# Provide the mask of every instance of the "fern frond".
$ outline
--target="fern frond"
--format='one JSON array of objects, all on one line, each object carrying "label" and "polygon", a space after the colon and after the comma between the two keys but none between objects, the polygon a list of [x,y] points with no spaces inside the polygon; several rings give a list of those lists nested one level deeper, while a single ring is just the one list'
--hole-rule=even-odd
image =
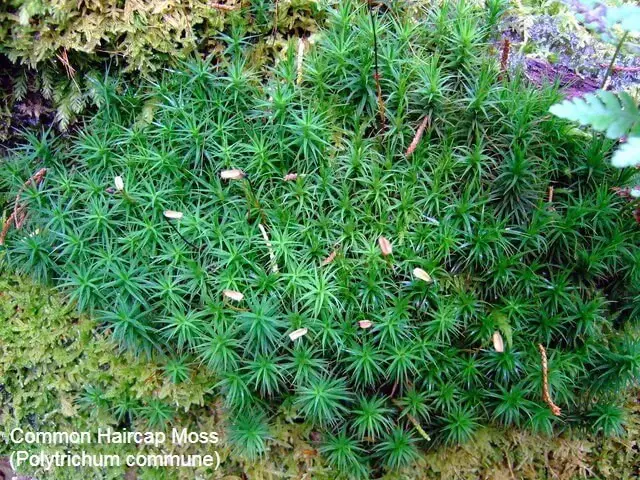
[{"label": "fern frond", "polygon": [[640,137],[629,137],[626,143],[623,144],[614,154],[612,158],[612,165],[619,168],[635,166],[640,164]]},{"label": "fern frond", "polygon": [[608,138],[617,139],[634,131],[640,127],[640,112],[633,98],[625,92],[621,92],[617,95],[607,91],[600,91],[586,95],[582,98],[574,98],[552,106],[549,111],[558,117],[578,122],[580,125],[592,127],[595,131],[604,132]]}]

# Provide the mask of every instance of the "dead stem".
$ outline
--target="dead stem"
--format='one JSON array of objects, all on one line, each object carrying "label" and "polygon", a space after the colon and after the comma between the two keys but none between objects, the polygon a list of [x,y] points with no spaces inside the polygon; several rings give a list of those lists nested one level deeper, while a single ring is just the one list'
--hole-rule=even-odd
[{"label": "dead stem", "polygon": [[380,81],[379,65],[378,60],[378,46],[376,26],[372,3],[372,0],[368,0],[368,5],[371,22],[373,37],[374,59],[374,78],[376,85],[377,97],[381,126],[383,130],[385,126],[385,108]]},{"label": "dead stem", "polygon": [[33,175],[26,181],[24,183],[19,190],[14,203],[14,208],[12,213],[5,221],[1,232],[0,233],[0,245],[4,245],[5,240],[9,230],[10,230],[12,223],[15,225],[16,230],[19,230],[23,225],[26,220],[27,216],[26,206],[21,205],[20,200],[20,196],[23,191],[30,183],[34,182],[36,187],[43,181],[47,171],[47,168],[42,168]]},{"label": "dead stem", "polygon": [[537,344],[541,355],[542,375],[542,391],[543,399],[547,404],[552,412],[556,416],[561,416],[561,410],[553,401],[550,396],[549,390],[548,379],[548,363],[546,351],[545,347],[541,344]]},{"label": "dead stem", "polygon": [[502,52],[500,65],[500,69],[499,80],[503,80],[506,75],[508,67],[508,63],[510,51],[510,42],[508,38],[504,38],[502,46]]},{"label": "dead stem", "polygon": [[430,123],[430,115],[425,116],[418,129],[414,137],[405,154],[406,157],[410,157],[413,153],[417,147],[421,139],[426,128]]}]

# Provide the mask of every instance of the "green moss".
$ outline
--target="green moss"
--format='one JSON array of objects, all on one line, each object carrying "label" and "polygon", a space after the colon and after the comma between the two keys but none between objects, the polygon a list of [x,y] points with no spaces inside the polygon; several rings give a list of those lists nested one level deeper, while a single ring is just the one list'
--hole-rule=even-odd
[{"label": "green moss", "polygon": [[[222,439],[219,446],[176,448],[179,453],[210,453],[217,449],[223,458],[222,470],[216,475],[245,473],[265,476],[269,468],[298,476],[300,471],[316,471],[320,479],[322,468],[312,448],[305,439],[310,428],[278,419],[269,427],[271,432],[265,439],[274,457],[255,462],[252,457],[229,453],[236,448],[227,439],[229,424],[234,425],[220,408],[220,401],[209,393],[215,380],[203,368],[194,368],[186,382],[174,384],[157,361],[135,359],[130,353],[120,352],[104,333],[97,331],[95,322],[76,314],[55,292],[18,277],[4,276],[0,281],[0,423],[4,435],[15,428],[43,431],[96,431],[97,427],[103,428],[169,431],[171,427],[186,427],[196,431],[217,431]],[[122,478],[125,467],[76,471],[63,468],[47,473],[45,478]],[[94,444],[70,447],[71,452],[134,454],[141,452],[158,453],[158,450],[130,445],[114,447]],[[174,418],[164,427],[150,426],[147,416],[149,406],[159,403],[174,410]],[[140,469],[139,478],[176,478],[174,470]],[[14,445],[0,442],[0,455],[10,455],[14,450],[41,451],[39,446],[23,444]],[[129,411],[131,415],[120,418],[119,409],[127,403],[136,406]],[[179,471],[179,478],[193,478],[188,469]],[[299,458],[308,458],[304,465],[298,464]],[[24,473],[38,473],[33,469],[25,469]]]},{"label": "green moss", "polygon": [[[97,333],[94,322],[73,312],[55,292],[18,277],[6,275],[0,281],[0,376],[2,387],[0,398],[0,422],[5,433],[16,427],[28,429],[35,425],[41,430],[84,431],[98,424],[104,427],[119,425],[112,407],[99,412],[83,409],[81,400],[89,384],[104,389],[107,405],[114,405],[124,392],[134,392],[138,399],[158,398],[177,407],[178,415],[172,425],[190,427],[195,430],[220,432],[224,438],[219,450],[225,460],[214,478],[240,479],[243,471],[250,478],[268,479],[286,476],[332,479],[337,474],[326,468],[310,438],[310,427],[286,421],[285,411],[271,421],[266,456],[259,461],[246,460],[224,439],[228,427],[218,399],[202,391],[198,383],[206,385],[211,379],[195,374],[190,379],[200,378],[194,385],[190,382],[175,388],[164,376],[159,364],[122,355],[114,344]],[[622,480],[634,478],[637,453],[634,449],[640,429],[640,412],[635,405],[624,437],[611,439],[576,434],[553,438],[536,436],[520,431],[480,430],[473,442],[461,447],[441,448],[427,454],[418,467],[406,475],[417,480],[497,478],[512,478],[510,467],[518,478],[537,480],[553,475],[562,480],[577,478],[585,470],[601,479]],[[125,469],[111,468],[102,471],[58,469],[46,475],[52,479],[101,478],[122,478]],[[193,478],[193,472],[164,469],[141,469],[136,472],[141,479]],[[18,448],[36,452],[38,447],[26,445],[11,446],[1,442],[0,456],[10,454]],[[114,448],[100,450],[96,445],[84,448],[89,453],[114,453]],[[116,448],[117,453],[136,453],[136,448]],[[197,447],[184,453],[203,453]],[[138,427],[146,428],[141,419]]]},{"label": "green moss", "polygon": [[[318,429],[329,465],[363,477],[386,471],[408,471],[433,445],[465,443],[487,424],[550,433],[578,427],[618,435],[626,426],[624,391],[638,381],[640,344],[634,322],[638,308],[638,228],[630,203],[614,189],[631,181],[635,173],[609,166],[610,142],[574,134],[572,126],[547,114],[559,93],[551,87],[532,88],[519,75],[501,76],[497,59],[489,54],[497,19],[475,4],[456,2],[416,13],[402,6],[372,14],[360,5],[347,3],[332,10],[330,26],[310,48],[292,42],[268,81],[255,72],[245,44],[227,38],[225,62],[191,61],[142,86],[119,85],[112,79],[96,83],[100,109],[73,140],[44,135],[15,152],[0,175],[6,199],[18,198],[28,211],[28,221],[7,238],[7,266],[59,287],[79,310],[90,312],[123,348],[144,357],[165,354],[172,384],[194,363],[209,370],[226,411],[246,420],[233,426],[236,449],[260,458],[264,445],[255,436],[279,410]],[[139,411],[154,426],[167,422],[177,413],[150,397]],[[543,376],[538,344],[548,348],[550,393],[564,415],[554,416],[542,395]],[[103,388],[94,386],[82,396],[85,405],[108,405]],[[27,178],[42,166],[49,168],[40,187],[21,188]],[[375,57],[372,17],[375,23],[380,57]],[[382,76],[378,99],[377,68]]]}]

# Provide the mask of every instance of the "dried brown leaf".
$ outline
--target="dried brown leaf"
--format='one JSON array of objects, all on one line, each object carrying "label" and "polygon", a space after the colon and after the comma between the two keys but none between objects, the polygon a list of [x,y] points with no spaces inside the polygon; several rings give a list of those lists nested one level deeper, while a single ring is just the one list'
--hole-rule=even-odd
[{"label": "dried brown leaf", "polygon": [[220,177],[224,180],[239,180],[245,177],[246,174],[241,170],[239,169],[227,169],[229,170],[224,170],[220,172]]},{"label": "dried brown leaf", "polygon": [[391,243],[388,239],[383,236],[381,236],[378,240],[379,247],[383,255],[386,256],[392,254],[393,248]]},{"label": "dried brown leaf", "polygon": [[299,338],[304,336],[308,333],[308,329],[306,328],[301,328],[294,331],[289,334],[291,341],[294,341]]},{"label": "dried brown leaf", "polygon": [[183,213],[178,211],[170,210],[164,210],[163,215],[168,219],[174,219],[178,220],[183,218]]},{"label": "dried brown leaf", "polygon": [[420,268],[414,268],[413,273],[414,276],[419,279],[424,281],[425,282],[429,283],[433,281],[430,275],[424,270]]},{"label": "dried brown leaf", "polygon": [[493,345],[496,352],[504,352],[504,342],[502,336],[499,331],[495,331],[492,336]]},{"label": "dried brown leaf", "polygon": [[242,293],[237,291],[225,289],[224,291],[223,289],[223,295],[231,300],[239,302],[243,300],[244,296]]}]

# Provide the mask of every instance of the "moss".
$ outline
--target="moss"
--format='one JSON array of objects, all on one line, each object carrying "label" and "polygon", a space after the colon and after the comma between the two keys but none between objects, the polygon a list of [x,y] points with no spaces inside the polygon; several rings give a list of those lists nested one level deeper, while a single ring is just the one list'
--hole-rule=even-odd
[{"label": "moss", "polygon": [[[113,407],[128,394],[144,405],[152,400],[159,400],[176,408],[174,420],[166,427],[185,427],[200,431],[218,431],[223,440],[219,450],[224,466],[210,479],[246,472],[249,478],[269,478],[268,471],[280,471],[299,478],[305,472],[315,472],[313,478],[319,478],[322,470],[313,448],[304,438],[309,434],[309,427],[280,419],[271,424],[272,436],[269,447],[275,454],[273,459],[265,459],[257,463],[246,462],[240,457],[229,458],[230,452],[224,441],[228,423],[218,401],[207,393],[215,380],[201,369],[195,369],[188,382],[178,385],[172,383],[153,359],[141,359],[120,351],[106,338],[108,333],[96,331],[96,324],[85,316],[78,316],[52,291],[17,277],[5,277],[0,282],[0,392],[0,424],[5,434],[18,427],[43,431],[95,431],[96,426],[145,430],[149,428],[143,415],[137,415],[129,426],[117,419]],[[122,478],[124,467],[104,471],[85,469],[80,472],[62,468],[48,474],[46,478]],[[90,387],[103,391],[105,409],[83,409],[83,398]],[[130,454],[141,450],[128,446],[101,450],[99,445],[74,446],[72,450],[81,448],[91,454],[96,452]],[[140,478],[173,478],[174,471],[150,470],[137,472]],[[0,457],[18,449],[35,452],[38,446],[0,444]],[[196,447],[177,449],[186,453],[211,453],[212,447]],[[192,478],[190,470],[180,471],[179,478]]]},{"label": "moss", "polygon": [[[199,471],[208,478],[251,479],[299,478],[334,479],[336,474],[328,469],[318,455],[315,442],[317,435],[309,426],[293,422],[284,405],[271,423],[267,457],[253,463],[232,452],[224,440],[229,421],[221,407],[220,401],[207,392],[215,379],[197,368],[188,382],[177,387],[170,382],[154,359],[142,359],[120,352],[90,318],[77,315],[55,292],[15,276],[4,276],[0,281],[0,392],[0,421],[5,433],[18,426],[25,428],[36,427],[42,430],[84,431],[97,425],[118,427],[113,410],[84,410],[81,399],[90,385],[103,389],[108,405],[129,392],[143,403],[151,399],[160,399],[178,409],[172,425],[203,431],[219,431],[223,440],[219,451],[223,459],[222,469],[216,472]],[[640,434],[640,407],[634,401],[629,407],[631,412],[625,437],[605,439],[576,432],[558,437],[541,437],[517,430],[481,429],[471,443],[456,448],[440,448],[427,452],[405,478],[430,480],[441,479],[533,479],[555,478],[562,480],[575,478],[626,479],[637,478],[638,439]],[[112,468],[105,471],[59,469],[47,474],[47,478],[122,478],[125,468]],[[193,478],[191,470],[176,471],[168,469],[149,469],[135,472],[140,479]],[[8,455],[18,447],[0,443],[0,456]],[[132,428],[146,429],[143,418],[137,418]],[[118,450],[119,454],[135,453],[135,449],[127,447]],[[204,453],[200,447],[183,450],[187,453]],[[91,453],[99,451],[96,445],[84,449]],[[36,450],[34,446],[21,445],[20,449]]]},{"label": "moss", "polygon": [[[125,69],[146,72],[161,68],[172,60],[187,58],[195,52],[208,52],[216,46],[215,37],[232,22],[243,21],[251,33],[268,34],[274,26],[283,32],[294,30],[307,31],[316,29],[316,18],[323,5],[317,0],[299,0],[244,2],[237,0],[224,0],[212,2],[206,0],[174,1],[136,1],[118,2],[111,0],[102,0],[90,2],[59,1],[13,0],[0,7],[0,51],[12,60],[35,67],[47,60],[61,61],[59,55],[66,51],[77,59],[85,56],[84,60],[109,56],[125,65]],[[277,2],[278,22],[273,25]]]},{"label": "moss", "polygon": [[106,70],[131,84],[137,84],[142,77],[150,78],[158,71],[195,56],[211,56],[218,61],[224,56],[226,46],[223,38],[251,44],[253,67],[271,64],[284,53],[290,36],[308,36],[317,31],[327,15],[323,0],[268,0],[252,1],[228,0],[152,1],[148,2],[103,0],[88,2],[63,1],[13,0],[0,5],[0,132],[0,142],[15,140],[13,130],[53,124],[62,131],[67,130],[81,114],[93,107],[93,79]]}]

